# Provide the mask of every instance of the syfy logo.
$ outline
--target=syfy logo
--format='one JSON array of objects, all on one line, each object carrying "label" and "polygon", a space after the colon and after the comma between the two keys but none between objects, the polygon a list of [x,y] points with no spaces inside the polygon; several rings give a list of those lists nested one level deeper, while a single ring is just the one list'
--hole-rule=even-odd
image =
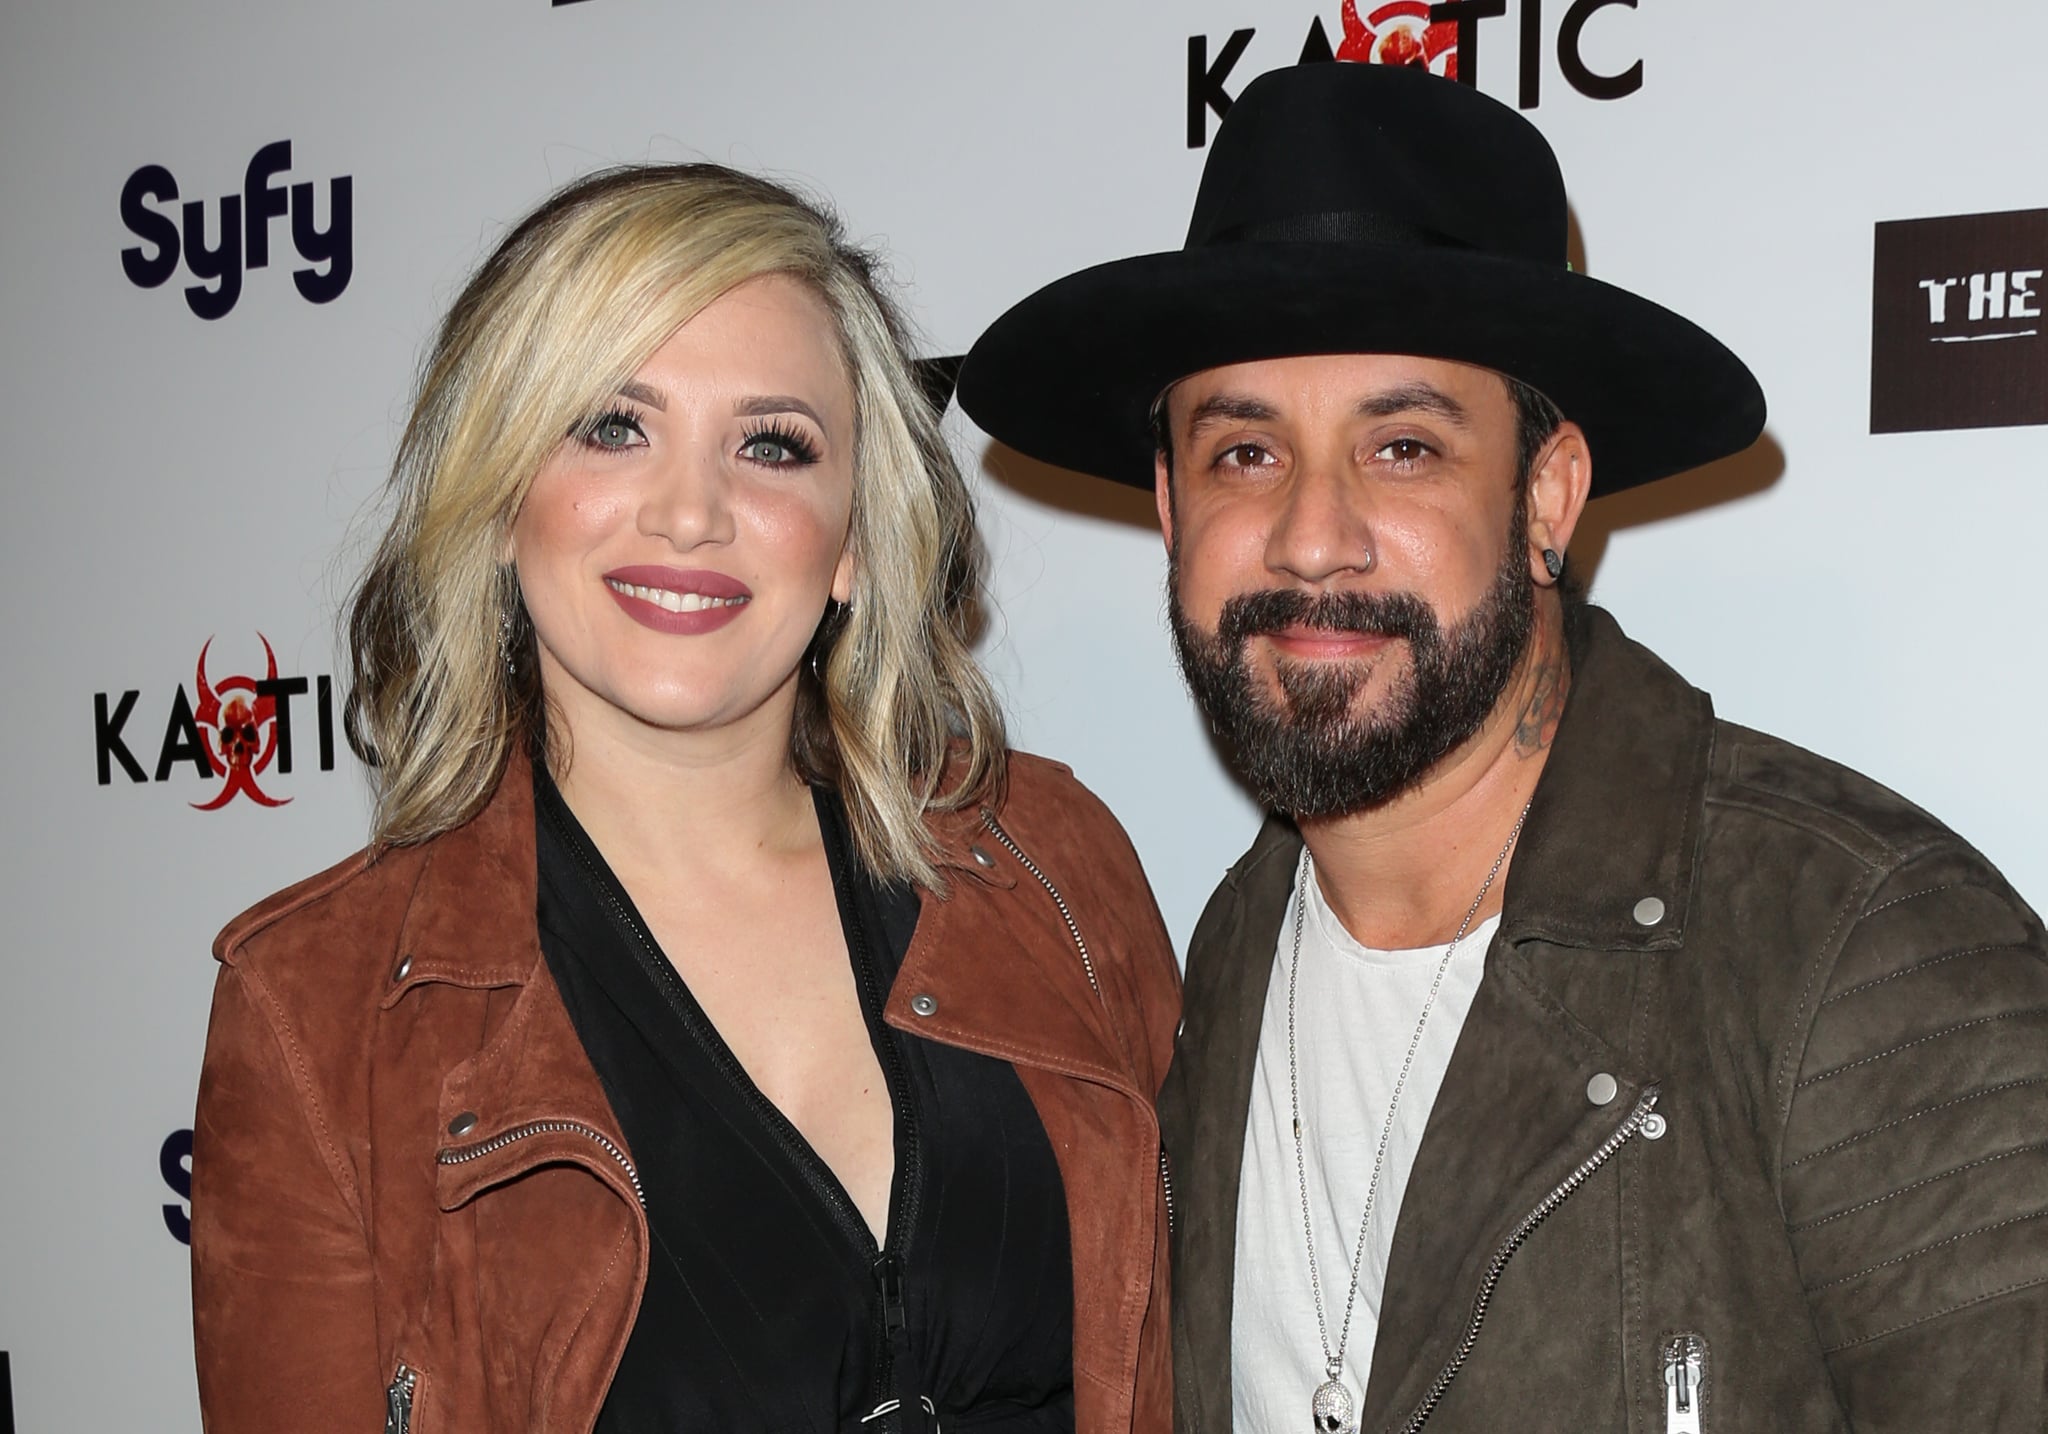
[{"label": "syfy logo", "polygon": [[[1342,0],[1340,41],[1333,43],[1320,15],[1313,18],[1295,62],[1341,61],[1416,66],[1475,87],[1480,83],[1482,23],[1508,14],[1508,0],[1387,0],[1361,15],[1358,0]],[[1585,28],[1600,11],[1617,5],[1634,11],[1640,0],[1569,0],[1554,30],[1554,49],[1559,73],[1577,93],[1599,100],[1617,100],[1639,91],[1644,79],[1641,59],[1616,73],[1593,70],[1582,52]],[[1235,30],[1211,59],[1210,37],[1199,35],[1188,38],[1187,145],[1196,150],[1208,143],[1210,115],[1221,120],[1235,99],[1226,84],[1257,32],[1252,27]],[[1541,104],[1546,34],[1545,0],[1519,0],[1517,7],[1517,104],[1526,111]]]},{"label": "syfy logo", "polygon": [[187,1246],[191,1244],[190,1205],[192,1186],[191,1164],[194,1136],[192,1129],[181,1129],[172,1131],[159,1149],[159,1171],[165,1183],[176,1198],[176,1203],[166,1203],[161,1208],[162,1217],[169,1232],[174,1239]]},{"label": "syfy logo", "polygon": [[[211,680],[206,669],[212,638],[201,647],[195,674],[196,705],[181,683],[171,701],[155,763],[153,780],[163,783],[182,767],[219,788],[206,800],[189,803],[200,811],[218,811],[240,796],[262,807],[278,807],[293,800],[265,793],[259,781],[267,773],[290,775],[294,769],[294,699],[312,694],[316,728],[318,769],[324,773],[335,768],[335,712],[331,675],[280,677],[273,648],[259,631],[267,664],[264,678],[237,675]],[[111,786],[116,765],[136,784],[152,779],[127,743],[126,728],[142,693],[128,689],[114,702],[106,691],[94,694],[94,738],[98,785]]]},{"label": "syfy logo", "polygon": [[2041,317],[2048,295],[2048,209],[1879,223],[1874,244],[1871,432],[1882,433],[2048,423],[2048,343]]},{"label": "syfy logo", "polygon": [[330,303],[347,288],[353,271],[352,176],[344,175],[328,180],[327,226],[318,225],[314,183],[272,184],[292,166],[292,142],[284,139],[261,147],[246,167],[242,192],[213,200],[216,220],[209,226],[207,200],[191,199],[178,208],[158,209],[151,204],[174,205],[181,193],[175,176],[163,165],[147,164],[131,173],[119,197],[123,223],[142,243],[120,251],[124,272],[137,287],[154,288],[168,282],[182,265],[198,282],[184,288],[187,305],[202,319],[217,320],[232,311],[241,296],[245,272],[270,265],[272,220],[288,218],[291,247],[306,264],[293,270],[293,282],[304,299],[316,304]]}]

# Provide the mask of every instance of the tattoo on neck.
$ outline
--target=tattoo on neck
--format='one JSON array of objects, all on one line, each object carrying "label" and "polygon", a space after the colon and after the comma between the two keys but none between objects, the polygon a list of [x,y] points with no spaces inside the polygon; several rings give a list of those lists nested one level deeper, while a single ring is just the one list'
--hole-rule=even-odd
[{"label": "tattoo on neck", "polygon": [[1546,642],[1539,638],[1541,648],[1529,696],[1518,717],[1514,737],[1516,751],[1526,757],[1544,751],[1553,741],[1571,683],[1566,653],[1561,643]]}]

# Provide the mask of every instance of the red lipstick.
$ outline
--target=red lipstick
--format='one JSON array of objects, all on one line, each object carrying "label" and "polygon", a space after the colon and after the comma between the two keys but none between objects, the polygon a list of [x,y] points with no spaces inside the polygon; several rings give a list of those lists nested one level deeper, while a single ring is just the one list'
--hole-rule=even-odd
[{"label": "red lipstick", "polygon": [[[679,635],[697,635],[712,632],[732,622],[752,599],[751,589],[732,576],[708,570],[689,570],[659,565],[629,565],[604,574],[606,591],[628,616],[654,631]],[[669,605],[680,600],[681,610]]]}]

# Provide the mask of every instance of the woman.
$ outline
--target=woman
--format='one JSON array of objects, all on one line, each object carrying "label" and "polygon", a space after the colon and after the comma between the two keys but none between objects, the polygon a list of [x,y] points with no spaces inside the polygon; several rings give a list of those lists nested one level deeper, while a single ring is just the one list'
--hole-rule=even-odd
[{"label": "woman", "polygon": [[353,605],[357,729],[378,756],[375,837],[366,852],[265,902],[226,929],[196,1123],[193,1255],[200,1394],[210,1430],[369,1426],[381,1407],[388,1431],[1166,1430],[1165,1189],[1152,1103],[1170,1052],[1179,991],[1169,945],[1131,847],[1111,816],[1060,767],[1003,750],[999,717],[963,637],[977,581],[971,502],[904,356],[902,322],[832,221],[781,188],[711,165],[622,169],[571,185],[521,224],[480,269],[445,320],[396,462],[397,512]]}]

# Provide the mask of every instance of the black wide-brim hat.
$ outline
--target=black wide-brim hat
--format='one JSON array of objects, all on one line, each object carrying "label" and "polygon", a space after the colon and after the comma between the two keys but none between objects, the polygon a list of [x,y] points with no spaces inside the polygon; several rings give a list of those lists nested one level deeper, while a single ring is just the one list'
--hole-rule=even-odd
[{"label": "black wide-brim hat", "polygon": [[972,347],[958,380],[960,406],[993,438],[1042,461],[1149,489],[1155,468],[1151,405],[1172,382],[1209,368],[1264,359],[1320,354],[1389,353],[1455,360],[1490,368],[1542,390],[1589,436],[1595,497],[1682,471],[1747,448],[1763,429],[1766,402],[1751,371],[1711,334],[1663,307],[1569,268],[1567,206],[1559,164],[1540,132],[1517,112],[1470,87],[1416,69],[1327,61],[1271,72],[1249,84],[1217,130],[1183,249],[1099,264],[1048,285],[1003,314]]}]

